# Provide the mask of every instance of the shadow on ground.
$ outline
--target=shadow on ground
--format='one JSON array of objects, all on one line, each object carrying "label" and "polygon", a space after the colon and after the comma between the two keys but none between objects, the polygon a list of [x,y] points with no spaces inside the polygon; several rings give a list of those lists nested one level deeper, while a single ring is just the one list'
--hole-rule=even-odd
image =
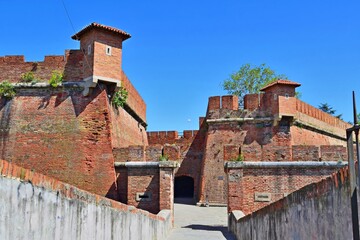
[{"label": "shadow on ground", "polygon": [[174,203],[189,205],[195,205],[196,203],[196,201],[192,198],[174,198]]},{"label": "shadow on ground", "polygon": [[224,237],[228,240],[235,240],[235,237],[228,231],[227,227],[223,226],[212,226],[196,224],[192,224],[192,225],[185,226],[182,228],[190,228],[194,230],[214,231],[217,231],[222,233]]}]

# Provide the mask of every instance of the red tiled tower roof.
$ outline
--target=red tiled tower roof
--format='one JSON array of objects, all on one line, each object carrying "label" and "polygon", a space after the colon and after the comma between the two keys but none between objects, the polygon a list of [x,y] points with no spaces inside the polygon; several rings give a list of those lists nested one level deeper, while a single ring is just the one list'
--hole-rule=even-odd
[{"label": "red tiled tower roof", "polygon": [[125,40],[131,37],[132,36],[128,33],[119,29],[107,26],[93,22],[94,23],[92,23],[84,28],[74,35],[71,38],[75,40],[80,40],[81,36],[92,29],[102,29],[119,35],[123,37],[123,40]]},{"label": "red tiled tower roof", "polygon": [[272,82],[261,89],[259,90],[262,91],[263,91],[275,85],[291,85],[295,87],[295,88],[301,86],[301,84],[299,84],[299,83],[288,80],[279,79],[279,80]]}]

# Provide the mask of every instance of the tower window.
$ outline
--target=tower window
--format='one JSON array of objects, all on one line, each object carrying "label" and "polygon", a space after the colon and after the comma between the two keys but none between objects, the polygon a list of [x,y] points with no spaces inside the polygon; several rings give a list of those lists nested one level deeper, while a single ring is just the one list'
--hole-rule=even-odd
[{"label": "tower window", "polygon": [[111,55],[111,50],[112,50],[110,46],[106,46],[106,55],[112,56]]}]

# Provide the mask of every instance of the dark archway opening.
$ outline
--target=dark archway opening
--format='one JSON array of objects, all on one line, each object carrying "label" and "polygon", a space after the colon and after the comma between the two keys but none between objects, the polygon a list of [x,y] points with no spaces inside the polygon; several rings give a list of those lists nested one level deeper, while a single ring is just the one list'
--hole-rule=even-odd
[{"label": "dark archway opening", "polygon": [[192,177],[185,176],[181,176],[179,177],[175,177],[174,188],[174,197],[177,198],[193,198],[194,196],[194,181]]}]

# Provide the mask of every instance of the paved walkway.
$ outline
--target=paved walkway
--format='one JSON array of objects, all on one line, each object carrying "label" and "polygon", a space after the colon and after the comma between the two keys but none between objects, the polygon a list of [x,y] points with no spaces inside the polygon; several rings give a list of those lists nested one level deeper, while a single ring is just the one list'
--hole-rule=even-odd
[{"label": "paved walkway", "polygon": [[227,207],[200,207],[192,205],[181,203],[175,203],[174,208],[175,219],[174,228],[168,239],[169,240],[200,240],[204,239],[207,240],[236,240],[227,230]]}]

